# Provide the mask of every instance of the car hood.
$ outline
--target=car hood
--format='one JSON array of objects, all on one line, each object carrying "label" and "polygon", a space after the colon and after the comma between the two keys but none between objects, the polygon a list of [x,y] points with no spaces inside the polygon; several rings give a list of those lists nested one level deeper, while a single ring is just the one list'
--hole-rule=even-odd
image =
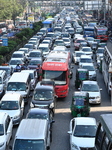
[{"label": "car hood", "polygon": [[83,92],[88,92],[89,93],[89,97],[95,97],[100,96],[100,92],[95,92],[85,91]]},{"label": "car hood", "polygon": [[20,113],[20,111],[18,110],[0,110],[0,112],[7,112],[5,113],[10,114],[8,115],[12,118],[19,115]]},{"label": "car hood", "polygon": [[89,71],[89,74],[90,76],[96,74],[96,72],[94,71]]},{"label": "car hood", "polygon": [[78,146],[81,147],[87,148],[91,148],[95,146],[95,138],[91,137],[93,138],[89,137],[73,137],[72,139],[72,143],[73,143]]}]

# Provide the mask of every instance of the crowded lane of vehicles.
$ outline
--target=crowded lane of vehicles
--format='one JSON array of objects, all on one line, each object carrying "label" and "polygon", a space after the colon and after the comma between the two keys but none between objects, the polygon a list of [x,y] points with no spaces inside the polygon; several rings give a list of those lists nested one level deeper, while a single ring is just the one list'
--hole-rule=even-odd
[{"label": "crowded lane of vehicles", "polygon": [[[59,23],[62,17],[60,12],[60,17],[57,22],[54,18],[43,21],[44,28],[39,30],[44,32],[44,36],[42,35],[41,41],[37,47],[33,44],[26,44],[23,48],[16,52],[22,51],[23,56],[21,61],[24,63],[19,63],[20,58],[16,56],[18,58],[11,58],[16,61],[15,66],[10,65],[13,71],[8,79],[6,86],[5,95],[2,97],[0,105],[0,114],[3,110],[12,118],[13,125],[18,124],[18,129],[14,125],[13,130],[17,129],[13,141],[8,148],[15,150],[22,150],[20,149],[29,150],[33,150],[37,149],[42,150],[46,150],[50,149],[55,150],[59,149],[60,150],[90,149],[94,150],[95,146],[95,142],[96,132],[97,128],[96,119],[91,117],[91,107],[100,107],[100,103],[102,105],[101,89],[99,85],[98,80],[97,73],[95,65],[96,62],[94,58],[96,58],[101,55],[97,53],[97,48],[95,52],[91,49],[92,42],[96,42],[98,47],[100,47],[94,38],[84,38],[82,34],[77,35],[70,31],[72,27],[76,32],[79,27],[78,20],[76,20],[77,24],[73,26],[72,18],[66,16],[63,22],[61,36],[56,36],[59,28]],[[66,143],[64,140],[67,136],[67,130],[70,135],[70,140],[68,137]],[[54,137],[54,135],[58,133],[60,134],[59,141],[55,141],[59,139]],[[62,42],[62,45],[55,46],[56,42]],[[13,96],[14,99],[10,100],[7,95]],[[58,115],[63,116],[59,121],[58,119]],[[26,66],[22,71],[21,67],[25,64]],[[68,131],[68,125],[70,122],[70,131]],[[15,68],[19,66],[20,69],[15,71]],[[70,43],[65,43],[66,39],[70,41]],[[63,123],[59,126],[56,126],[59,122]],[[67,125],[66,130],[61,127]],[[68,16],[70,15],[68,11],[65,11]],[[55,29],[55,33],[50,31]],[[40,32],[38,32],[36,36],[41,34]],[[31,38],[32,42],[36,39]],[[48,41],[52,43],[51,47]],[[64,147],[64,144],[67,145],[67,147]],[[75,12],[74,14],[74,20],[75,18]],[[44,41],[47,37],[48,39]],[[23,50],[28,50],[26,52]],[[60,135],[62,134],[64,130],[64,134]],[[7,144],[10,142],[8,140]],[[69,117],[67,118],[68,113]],[[57,121],[54,121],[55,118]],[[85,43],[87,44],[85,47]],[[63,144],[59,143],[63,142]],[[51,123],[56,122],[53,124]],[[102,68],[103,71],[103,65]]]}]

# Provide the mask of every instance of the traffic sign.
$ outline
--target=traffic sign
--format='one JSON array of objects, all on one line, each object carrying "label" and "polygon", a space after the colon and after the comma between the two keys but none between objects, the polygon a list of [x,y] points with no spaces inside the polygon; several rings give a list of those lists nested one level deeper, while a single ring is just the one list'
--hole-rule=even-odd
[{"label": "traffic sign", "polygon": [[8,46],[8,38],[7,37],[3,37],[2,40],[3,46]]}]

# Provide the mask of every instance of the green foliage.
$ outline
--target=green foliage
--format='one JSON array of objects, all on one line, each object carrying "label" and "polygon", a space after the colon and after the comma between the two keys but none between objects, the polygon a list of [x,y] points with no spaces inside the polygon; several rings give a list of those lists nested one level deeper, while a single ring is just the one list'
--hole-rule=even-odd
[{"label": "green foliage", "polygon": [[9,40],[8,43],[9,52],[11,52],[15,47],[16,49],[17,44],[16,41],[12,40]]},{"label": "green foliage", "polygon": [[9,48],[4,46],[1,46],[0,49],[0,55],[6,56],[4,55],[8,54],[9,50]]},{"label": "green foliage", "polygon": [[40,22],[35,22],[33,25],[33,27],[34,33],[40,32],[39,31],[42,27],[43,26],[42,21],[38,21]]}]

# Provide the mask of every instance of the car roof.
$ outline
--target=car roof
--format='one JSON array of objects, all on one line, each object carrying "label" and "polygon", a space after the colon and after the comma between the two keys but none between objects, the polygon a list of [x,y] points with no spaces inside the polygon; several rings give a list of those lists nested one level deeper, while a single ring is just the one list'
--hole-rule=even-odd
[{"label": "car roof", "polygon": [[94,67],[93,63],[83,63],[82,66],[93,66]]},{"label": "car roof", "polygon": [[85,84],[95,84],[96,85],[97,84],[98,85],[97,81],[93,81],[87,80],[86,81],[82,81],[84,85]]},{"label": "car roof", "polygon": [[33,113],[31,114],[35,113],[38,114],[36,113],[42,114],[40,113],[48,114],[49,110],[48,112],[48,109],[35,108],[31,108],[31,110],[30,108],[28,113]]},{"label": "car roof", "polygon": [[2,97],[1,101],[19,101],[21,96],[21,94],[17,93],[7,93]]},{"label": "car roof", "polygon": [[75,121],[76,125],[96,125],[96,119],[91,117],[79,117],[75,118],[76,123]]},{"label": "car roof", "polygon": [[92,59],[91,56],[85,55],[81,55],[80,58],[88,58]]}]

